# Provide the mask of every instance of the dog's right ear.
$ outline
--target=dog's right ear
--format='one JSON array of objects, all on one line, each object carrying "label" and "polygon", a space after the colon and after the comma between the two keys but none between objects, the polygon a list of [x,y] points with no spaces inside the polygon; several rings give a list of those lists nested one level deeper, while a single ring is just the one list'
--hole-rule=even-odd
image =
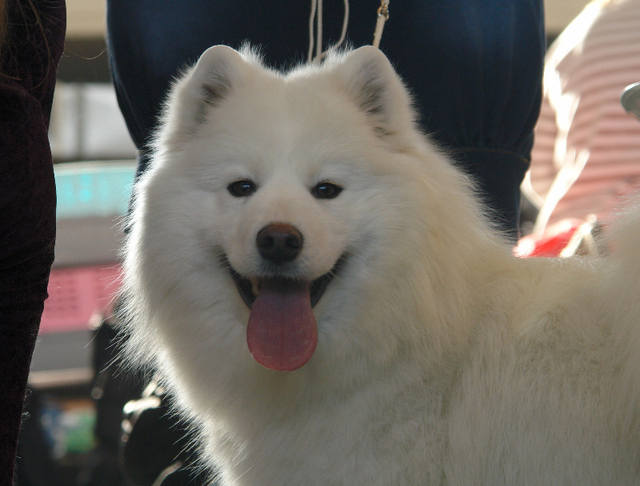
[{"label": "dog's right ear", "polygon": [[227,46],[218,45],[209,48],[201,55],[195,66],[176,82],[167,101],[167,106],[165,110],[163,135],[177,138],[183,140],[193,134],[199,125],[204,122],[209,111],[223,101],[248,73],[252,65],[237,51]]},{"label": "dog's right ear", "polygon": [[241,54],[228,46],[218,45],[208,49],[201,55],[192,72],[189,82],[189,94],[197,103],[215,107],[231,90],[234,84],[239,81],[248,66]]}]

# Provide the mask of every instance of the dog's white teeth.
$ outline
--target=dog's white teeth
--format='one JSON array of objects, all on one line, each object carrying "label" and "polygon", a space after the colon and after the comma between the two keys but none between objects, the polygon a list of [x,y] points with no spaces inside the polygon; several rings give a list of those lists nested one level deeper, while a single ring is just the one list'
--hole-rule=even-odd
[{"label": "dog's white teeth", "polygon": [[253,276],[250,280],[253,294],[256,296],[259,294],[260,288],[260,282],[258,278],[254,277]]}]

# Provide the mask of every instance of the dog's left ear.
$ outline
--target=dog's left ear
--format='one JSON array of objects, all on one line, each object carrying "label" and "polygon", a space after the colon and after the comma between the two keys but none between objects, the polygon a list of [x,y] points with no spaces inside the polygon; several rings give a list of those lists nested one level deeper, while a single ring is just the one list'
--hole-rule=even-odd
[{"label": "dog's left ear", "polygon": [[349,96],[367,116],[377,134],[381,137],[388,137],[400,134],[413,133],[415,116],[407,90],[385,55],[378,49],[372,46],[365,46],[348,53],[337,67],[337,73],[341,76]]}]

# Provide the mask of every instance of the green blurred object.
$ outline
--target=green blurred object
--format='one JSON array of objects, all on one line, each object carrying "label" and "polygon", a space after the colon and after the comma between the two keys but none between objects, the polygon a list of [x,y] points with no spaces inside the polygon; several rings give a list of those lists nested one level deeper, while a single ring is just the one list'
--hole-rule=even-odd
[{"label": "green blurred object", "polygon": [[83,454],[88,452],[95,446],[95,437],[94,432],[96,421],[96,413],[91,401],[79,406],[56,400],[50,399],[45,402],[40,419],[44,431],[51,448],[53,459],[60,459],[70,454]]},{"label": "green blurred object", "polygon": [[69,454],[87,453],[94,447],[95,443],[94,433],[95,421],[95,412],[91,409],[80,409],[67,412],[67,416],[64,425],[66,433],[65,438],[65,452]]}]

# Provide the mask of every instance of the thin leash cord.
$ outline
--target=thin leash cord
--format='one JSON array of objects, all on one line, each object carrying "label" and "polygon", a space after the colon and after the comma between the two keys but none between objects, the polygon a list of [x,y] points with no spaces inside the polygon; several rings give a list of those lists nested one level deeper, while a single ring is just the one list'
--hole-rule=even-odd
[{"label": "thin leash cord", "polygon": [[314,41],[314,35],[313,37],[314,29],[314,22],[316,14],[317,4],[317,0],[311,0],[310,14],[308,23],[309,37],[309,43],[307,57],[307,62],[311,62],[313,57]]},{"label": "thin leash cord", "polygon": [[316,23],[316,31],[315,62],[319,62],[322,57],[322,43],[323,21],[323,0],[317,0]]},{"label": "thin leash cord", "polygon": [[[323,11],[323,0],[311,0],[311,7],[308,25],[309,29],[309,44],[307,58],[307,62],[320,62],[327,51],[322,51]],[[343,0],[344,9],[343,20],[340,38],[330,49],[334,49],[345,43],[346,35],[350,12],[349,0]],[[316,26],[316,37],[314,43],[314,19]],[[315,57],[314,54],[314,46],[315,48]]]},{"label": "thin leash cord", "polygon": [[340,38],[335,45],[336,48],[342,45],[346,38],[347,29],[350,13],[350,6],[348,0],[344,0],[343,5],[344,5],[343,22]]}]

